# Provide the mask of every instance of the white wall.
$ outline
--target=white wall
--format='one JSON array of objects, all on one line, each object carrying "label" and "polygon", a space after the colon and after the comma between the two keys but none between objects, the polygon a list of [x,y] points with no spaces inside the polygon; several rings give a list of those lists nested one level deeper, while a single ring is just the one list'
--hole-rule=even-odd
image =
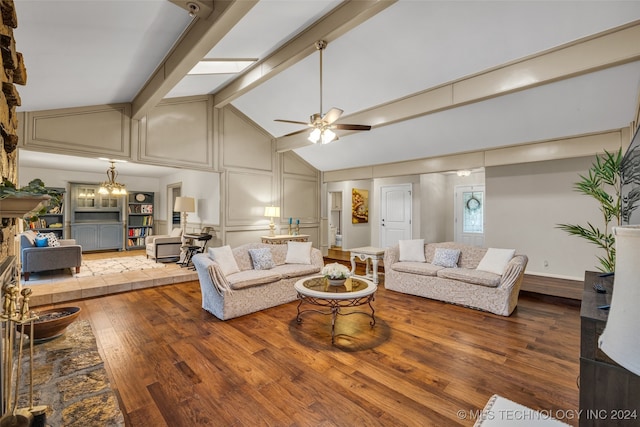
[{"label": "white wall", "polygon": [[[342,192],[342,229],[343,241],[342,246],[343,250],[371,245],[371,238],[372,220],[371,215],[373,208],[371,180],[355,180],[353,181],[346,181],[327,184],[327,192]],[[352,193],[353,188],[369,190],[369,222],[364,224],[353,224],[351,215]],[[327,193],[323,193],[325,198]]]},{"label": "white wall", "polygon": [[574,183],[579,180],[579,174],[585,174],[593,162],[593,157],[578,158],[486,168],[486,203],[485,220],[486,226],[485,243],[486,247],[513,248],[530,258],[526,273],[578,280],[583,280],[585,270],[596,270],[598,263],[596,256],[605,254],[585,240],[565,233],[557,228],[557,224],[562,223],[586,225],[588,221],[602,229],[602,220],[596,201],[573,190]]},{"label": "white wall", "polygon": [[[176,173],[161,178],[159,183],[160,189],[156,204],[157,208],[156,219],[161,220],[168,221],[167,185],[181,183],[181,195],[196,198],[196,213],[188,213],[187,222],[190,227],[201,228],[205,225],[220,225],[220,173],[197,171],[181,169],[176,169]],[[168,212],[172,212],[172,208]]]}]

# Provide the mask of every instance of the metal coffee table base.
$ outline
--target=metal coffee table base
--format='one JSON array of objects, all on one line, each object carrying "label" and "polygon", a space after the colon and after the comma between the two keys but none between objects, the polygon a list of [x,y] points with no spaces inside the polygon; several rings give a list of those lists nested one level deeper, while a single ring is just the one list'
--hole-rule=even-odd
[{"label": "metal coffee table base", "polygon": [[[326,315],[331,315],[331,341],[333,345],[335,341],[335,322],[338,315],[364,314],[371,318],[370,324],[372,328],[376,324],[375,311],[371,303],[375,298],[375,293],[369,294],[371,295],[350,299],[331,299],[306,296],[298,294],[300,300],[297,309],[297,315],[296,319],[298,323],[302,323],[301,314],[308,312],[314,312]],[[364,311],[355,311],[347,313],[342,313],[340,309],[359,306],[367,304],[371,310],[371,314]],[[317,309],[310,309],[300,310],[304,302],[315,306],[328,307],[330,311],[325,311]]]}]

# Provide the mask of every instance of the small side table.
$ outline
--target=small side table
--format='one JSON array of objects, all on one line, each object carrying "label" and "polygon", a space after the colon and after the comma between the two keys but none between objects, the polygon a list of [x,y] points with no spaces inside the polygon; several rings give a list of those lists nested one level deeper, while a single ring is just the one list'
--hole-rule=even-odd
[{"label": "small side table", "polygon": [[273,244],[285,244],[290,241],[299,242],[307,242],[310,236],[301,234],[299,235],[285,235],[265,236],[261,236],[262,243]]},{"label": "small side table", "polygon": [[[374,284],[378,285],[378,264],[381,259],[383,261],[385,249],[369,246],[367,247],[363,247],[350,249],[350,259],[352,268],[350,273],[355,276],[356,262],[355,263],[356,257],[365,262],[366,266],[366,278],[372,278]],[[372,271],[370,271],[369,262],[372,264]]]},{"label": "small side table", "polygon": [[199,245],[185,245],[182,247],[186,249],[185,257],[181,264],[182,267],[189,267],[191,263],[191,260],[194,254],[204,252],[204,249],[207,243],[212,237],[212,235],[208,233],[204,233],[200,234],[184,234],[183,237],[188,240],[201,242]]}]

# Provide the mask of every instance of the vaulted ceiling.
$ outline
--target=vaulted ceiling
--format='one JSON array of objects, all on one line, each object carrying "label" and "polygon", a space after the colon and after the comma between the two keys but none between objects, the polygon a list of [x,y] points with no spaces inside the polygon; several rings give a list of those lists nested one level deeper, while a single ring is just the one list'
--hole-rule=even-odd
[{"label": "vaulted ceiling", "polygon": [[[195,17],[189,17],[187,1],[175,0],[15,0],[19,24],[15,33],[17,49],[24,54],[29,85],[19,88],[23,111],[130,102],[136,119],[163,98],[213,93],[216,107],[231,104],[275,137],[279,151],[292,149],[311,164],[324,171],[467,152],[611,130],[628,126],[635,113],[640,85],[640,1],[437,1],[419,0],[342,2],[325,0],[192,1],[200,7]],[[339,122],[373,125],[371,132],[338,132],[339,140],[325,145],[312,145],[305,136],[283,137],[303,126],[273,121],[279,118],[306,122],[311,114],[320,112],[319,56],[313,42],[320,39],[328,41],[323,60],[323,112],[334,106],[346,111]],[[216,59],[255,58],[258,64],[241,75],[185,75],[203,57]],[[29,162],[29,152],[20,155]]]}]

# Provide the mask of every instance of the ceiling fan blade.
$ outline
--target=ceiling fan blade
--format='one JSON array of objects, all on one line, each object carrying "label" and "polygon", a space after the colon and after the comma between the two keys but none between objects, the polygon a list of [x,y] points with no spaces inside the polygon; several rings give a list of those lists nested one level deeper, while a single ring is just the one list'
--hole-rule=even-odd
[{"label": "ceiling fan blade", "polygon": [[343,110],[333,107],[324,115],[323,119],[327,124],[331,124],[337,120],[342,114]]},{"label": "ceiling fan blade", "polygon": [[294,124],[309,125],[309,123],[305,122],[288,120],[280,119],[274,119],[274,121],[279,122],[290,123]]},{"label": "ceiling fan blade", "polygon": [[366,131],[370,130],[372,126],[368,125],[344,124],[336,124],[332,126],[332,127],[336,129],[345,130]]},{"label": "ceiling fan blade", "polygon": [[300,130],[283,135],[282,137],[287,137],[295,135],[306,132],[310,132],[309,131],[308,129],[304,129]]}]

